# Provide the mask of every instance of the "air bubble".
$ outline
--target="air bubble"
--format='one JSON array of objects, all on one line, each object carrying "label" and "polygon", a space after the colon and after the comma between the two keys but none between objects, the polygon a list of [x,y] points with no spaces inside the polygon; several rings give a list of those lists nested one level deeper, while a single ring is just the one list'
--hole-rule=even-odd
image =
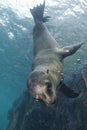
[{"label": "air bubble", "polygon": [[63,76],[63,73],[61,73],[61,76]]},{"label": "air bubble", "polygon": [[60,71],[57,72],[60,73]]},{"label": "air bubble", "polygon": [[66,50],[67,54],[69,51],[70,50]]},{"label": "air bubble", "polygon": [[77,59],[77,62],[78,64],[81,60],[82,59]]}]

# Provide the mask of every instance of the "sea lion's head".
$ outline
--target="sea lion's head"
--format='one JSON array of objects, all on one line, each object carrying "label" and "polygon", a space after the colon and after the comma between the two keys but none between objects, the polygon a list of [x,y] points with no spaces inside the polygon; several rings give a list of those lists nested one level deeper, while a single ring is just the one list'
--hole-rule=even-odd
[{"label": "sea lion's head", "polygon": [[48,70],[47,73],[45,73],[41,71],[33,71],[30,75],[28,79],[27,86],[31,95],[37,100],[41,100],[42,101],[48,106],[49,106],[55,102],[56,98],[56,90],[54,89],[52,81],[50,80],[48,74]]}]

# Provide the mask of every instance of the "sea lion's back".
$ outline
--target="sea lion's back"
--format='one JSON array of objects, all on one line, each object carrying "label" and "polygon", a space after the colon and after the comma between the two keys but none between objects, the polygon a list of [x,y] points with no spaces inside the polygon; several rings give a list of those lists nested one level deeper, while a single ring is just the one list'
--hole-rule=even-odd
[{"label": "sea lion's back", "polygon": [[59,47],[58,43],[56,41],[50,33],[44,23],[44,22],[48,21],[49,16],[44,17],[43,15],[44,11],[45,3],[41,5],[33,8],[32,10],[31,8],[31,14],[32,14],[34,18],[35,24],[33,31],[33,35],[34,47],[34,53],[36,54],[40,51],[46,49],[53,49],[53,50],[58,47]]}]

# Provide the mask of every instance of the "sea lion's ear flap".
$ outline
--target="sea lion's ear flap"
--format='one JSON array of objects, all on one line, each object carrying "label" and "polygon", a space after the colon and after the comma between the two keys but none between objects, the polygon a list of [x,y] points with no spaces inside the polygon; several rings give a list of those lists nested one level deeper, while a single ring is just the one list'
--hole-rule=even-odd
[{"label": "sea lion's ear flap", "polygon": [[75,90],[73,90],[68,87],[62,82],[61,81],[59,90],[67,96],[67,97],[71,98],[75,98],[79,96],[79,93],[75,92],[73,91]]},{"label": "sea lion's ear flap", "polygon": [[72,55],[73,54],[80,48],[83,43],[78,43],[80,44],[76,44],[69,46],[64,47],[58,51],[58,55],[59,53],[60,55],[61,60],[68,56]]},{"label": "sea lion's ear flap", "polygon": [[47,71],[47,75],[49,73],[49,69],[47,69],[46,73]]}]

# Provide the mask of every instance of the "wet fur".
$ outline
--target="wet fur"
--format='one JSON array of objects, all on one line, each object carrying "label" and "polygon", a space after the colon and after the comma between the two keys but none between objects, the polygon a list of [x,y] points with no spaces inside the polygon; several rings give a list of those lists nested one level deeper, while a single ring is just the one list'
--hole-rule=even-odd
[{"label": "wet fur", "polygon": [[[30,73],[27,84],[29,90],[32,96],[37,99],[40,100],[44,101],[46,105],[49,105],[53,103],[56,99],[56,91],[58,86],[59,86],[61,79],[61,74],[63,70],[63,59],[68,56],[73,54],[79,49],[82,44],[78,44],[62,48],[60,48],[60,47],[56,41],[53,37],[49,32],[47,28],[44,23],[45,22],[46,22],[48,17],[43,17],[44,10],[45,4],[44,2],[42,5],[38,6],[33,9],[31,9],[31,12],[34,18],[35,24],[33,31],[33,35],[34,49],[34,59],[32,69],[31,75]],[[37,14],[40,13],[39,15]]]}]

